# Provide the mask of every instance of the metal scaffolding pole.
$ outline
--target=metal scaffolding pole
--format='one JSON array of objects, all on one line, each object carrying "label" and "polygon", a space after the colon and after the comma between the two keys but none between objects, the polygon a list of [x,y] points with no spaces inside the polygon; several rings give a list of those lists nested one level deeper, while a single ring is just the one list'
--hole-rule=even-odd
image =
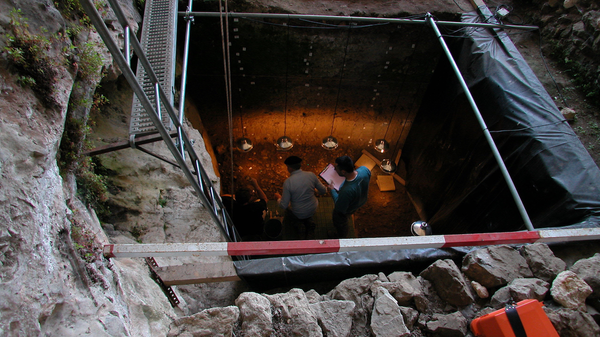
[{"label": "metal scaffolding pole", "polygon": [[[226,16],[234,18],[251,18],[260,19],[264,18],[277,19],[304,19],[308,20],[349,21],[358,22],[381,23],[419,24],[427,25],[427,18],[423,19],[392,18],[370,17],[340,16],[321,15],[299,14],[262,13],[243,13],[229,12]],[[512,25],[489,23],[471,23],[448,21],[436,21],[438,26],[472,27],[516,29],[531,30],[536,30],[540,28],[536,26],[518,25]],[[179,12],[178,16],[213,17],[220,17],[220,12]]]},{"label": "metal scaffolding pole", "polygon": [[466,97],[470,104],[480,126],[496,160],[509,188],[524,223],[529,231],[533,231],[534,228],[521,199],[512,180],[504,162],[483,118],[468,87],[444,39],[430,13],[428,13],[426,19],[436,34],[452,68],[456,75],[464,92]]}]

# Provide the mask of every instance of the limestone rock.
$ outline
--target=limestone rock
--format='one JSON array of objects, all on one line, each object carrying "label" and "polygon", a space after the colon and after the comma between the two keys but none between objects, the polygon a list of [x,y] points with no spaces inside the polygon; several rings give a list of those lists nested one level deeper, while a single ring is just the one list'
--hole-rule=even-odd
[{"label": "limestone rock", "polygon": [[549,284],[543,280],[532,278],[517,278],[512,281],[506,286],[499,289],[495,292],[490,301],[490,305],[495,308],[502,308],[507,304],[513,302],[518,302],[527,299],[536,299],[540,301],[543,300],[547,293],[549,288]]},{"label": "limestone rock", "polygon": [[311,304],[319,302],[323,300],[323,296],[322,296],[317,292],[313,289],[310,290],[306,292],[305,293],[308,300]]},{"label": "limestone rock", "polygon": [[466,318],[458,311],[451,314],[433,314],[430,320],[426,323],[425,327],[426,331],[442,337],[461,337],[467,335],[468,322]]},{"label": "limestone rock", "polygon": [[233,328],[239,317],[239,309],[235,306],[207,309],[193,315],[180,318],[173,321],[167,336],[171,337],[178,336],[233,336]]},{"label": "limestone rock", "polygon": [[275,330],[279,330],[288,336],[323,336],[322,331],[317,322],[317,318],[311,309],[307,298],[303,290],[295,288],[286,293],[270,295],[264,295],[271,303],[274,309],[273,321]]},{"label": "limestone rock", "polygon": [[475,281],[488,288],[496,287],[505,285],[513,279],[520,277],[534,277],[527,264],[526,260],[514,249],[508,246],[492,246],[482,249],[476,250],[467,254],[463,259],[462,266],[462,270],[470,279]]},{"label": "limestone rock", "polygon": [[554,254],[546,244],[538,243],[526,245],[521,248],[520,252],[527,262],[534,276],[547,282],[551,282],[558,274],[566,269],[566,263],[562,260],[554,256]]},{"label": "limestone rock", "polygon": [[453,260],[447,259],[445,260],[438,260],[425,269],[420,275],[430,281],[433,285],[441,299],[452,305],[463,307],[470,304],[474,301],[474,298],[468,283],[465,280],[459,269],[456,265]]},{"label": "limestone rock", "polygon": [[355,306],[355,303],[351,301],[335,300],[328,301],[324,301],[310,304],[310,308],[314,312],[323,331],[326,336],[337,337],[344,337],[350,335],[352,324],[352,318]]},{"label": "limestone rock", "polygon": [[479,283],[475,281],[471,281],[471,285],[472,287],[475,291],[478,297],[484,299],[489,297],[489,292],[486,287],[483,286]]},{"label": "limestone rock", "polygon": [[512,299],[509,287],[505,286],[497,290],[493,295],[490,300],[490,304],[493,308],[498,309],[503,307],[508,303],[512,302]]},{"label": "limestone rock", "polygon": [[371,318],[371,328],[375,336],[410,336],[410,332],[406,326],[399,306],[397,302],[385,288],[380,287],[377,290],[374,306]]},{"label": "limestone rock", "polygon": [[534,299],[542,301],[546,295],[549,289],[550,284],[542,280],[534,278],[518,278],[511,281],[507,286],[509,288],[512,299],[517,302],[527,299]]},{"label": "limestone rock", "polygon": [[592,288],[593,294],[589,297],[593,299],[600,298],[600,254],[596,253],[595,255],[591,257],[586,259],[582,259],[576,262],[569,270],[576,274]]},{"label": "limestone rock", "polygon": [[265,297],[259,294],[252,292],[244,292],[235,301],[236,306],[239,308],[242,322],[242,333],[247,336],[270,336],[273,331],[273,327],[271,317],[271,308],[269,300]]},{"label": "limestone rock", "polygon": [[593,292],[589,285],[582,280],[578,275],[571,271],[564,271],[557,276],[553,282],[551,288],[551,294],[554,300],[566,308],[586,310],[585,299]]},{"label": "limestone rock", "polygon": [[411,307],[406,307],[402,306],[401,305],[400,310],[403,316],[406,327],[410,330],[412,330],[419,317],[419,312]]},{"label": "limestone rock", "polygon": [[573,121],[575,118],[576,114],[575,110],[574,110],[570,108],[564,108],[560,110],[564,118],[568,121]]},{"label": "limestone rock", "polygon": [[352,329],[352,335],[362,335],[369,334],[370,330],[368,326],[368,322],[372,311],[374,301],[370,291],[373,283],[379,279],[377,275],[370,274],[361,277],[344,280],[339,284],[328,294],[330,298],[340,300],[349,300],[355,302],[354,319]]},{"label": "limestone rock", "polygon": [[422,291],[419,295],[414,298],[415,306],[420,313],[426,313],[430,314],[447,312],[453,310],[446,307],[452,307],[447,305],[439,296],[435,290],[431,282],[421,277],[418,277],[419,283],[420,281]]},{"label": "limestone rock", "polygon": [[577,337],[600,336],[600,327],[589,314],[580,310],[575,310],[563,308],[556,310],[551,310],[545,308],[548,317],[557,331],[560,337]]},{"label": "limestone rock", "polygon": [[419,281],[412,273],[408,272],[395,272],[387,276],[390,282],[394,283],[394,286],[387,288],[397,301],[398,301],[399,305],[410,305],[414,297],[422,295],[422,287]]}]

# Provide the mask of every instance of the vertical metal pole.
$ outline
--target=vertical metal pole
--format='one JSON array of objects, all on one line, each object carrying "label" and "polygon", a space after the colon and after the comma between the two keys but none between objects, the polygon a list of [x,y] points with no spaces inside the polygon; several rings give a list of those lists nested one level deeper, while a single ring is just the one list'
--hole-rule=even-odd
[{"label": "vertical metal pole", "polygon": [[[183,60],[181,82],[180,88],[179,109],[179,124],[182,125],[183,123],[185,113],[184,111],[186,90],[187,74],[188,69],[189,49],[190,33],[191,29],[191,25],[194,21],[194,16],[188,15],[183,18],[187,21],[186,26],[185,41],[184,45]],[[180,149],[181,154],[185,159],[185,146],[181,137],[181,131],[178,129]],[[190,0],[187,7],[186,12],[188,13],[192,11],[193,0]]]},{"label": "vertical metal pole", "polygon": [[160,91],[159,84],[157,81],[155,84],[155,100],[156,106],[155,106],[158,118],[160,119],[158,120],[162,120],[162,118],[160,106]]},{"label": "vertical metal pole", "polygon": [[483,118],[457,65],[453,58],[449,49],[445,41],[433,19],[430,13],[427,13],[426,21],[430,24],[439,40],[442,47],[462,87],[482,130],[503,175],[522,218],[528,230],[533,231],[534,228],[509,173],[497,148]]},{"label": "vertical metal pole", "polygon": [[124,27],[124,49],[125,57],[127,61],[127,65],[130,66],[130,38],[129,33],[130,35],[130,30],[129,26],[125,26],[127,27]]},{"label": "vertical metal pole", "polygon": [[[184,47],[183,60],[181,82],[181,88],[179,106],[179,121],[181,125],[183,123],[184,113],[184,106],[186,90],[187,74],[188,63],[189,53],[189,46],[191,25],[194,21],[194,17],[190,15],[187,15],[183,18],[187,21],[186,26],[185,42]],[[188,13],[192,11],[192,0],[190,0],[188,4],[187,11]]]}]

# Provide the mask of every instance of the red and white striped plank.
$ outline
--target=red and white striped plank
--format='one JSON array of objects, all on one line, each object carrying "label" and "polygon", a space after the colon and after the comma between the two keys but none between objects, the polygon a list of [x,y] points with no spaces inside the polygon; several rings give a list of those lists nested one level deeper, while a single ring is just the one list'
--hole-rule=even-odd
[{"label": "red and white striped plank", "polygon": [[104,246],[104,256],[109,257],[163,257],[186,256],[222,256],[311,254],[356,251],[371,251],[394,250],[424,248],[440,248],[470,246],[481,246],[505,244],[518,244],[539,242],[543,243],[600,240],[600,228],[586,228],[582,229],[553,229],[534,231],[448,235],[417,236],[405,237],[321,240],[285,241],[235,242],[189,243],[143,244],[117,244]]}]

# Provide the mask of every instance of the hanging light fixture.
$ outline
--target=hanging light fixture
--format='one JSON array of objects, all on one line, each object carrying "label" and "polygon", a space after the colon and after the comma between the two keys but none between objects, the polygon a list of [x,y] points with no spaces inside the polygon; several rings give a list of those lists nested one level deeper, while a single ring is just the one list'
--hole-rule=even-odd
[{"label": "hanging light fixture", "polygon": [[350,33],[352,26],[352,21],[348,27],[348,31],[346,44],[345,49],[339,81],[338,86],[338,90],[334,110],[330,135],[322,139],[322,147],[327,150],[334,150],[338,148],[339,144],[337,139],[333,135],[334,124],[341,90],[341,86],[344,72],[345,68],[345,64],[348,50]]},{"label": "hanging light fixture", "polygon": [[289,40],[289,18],[288,20],[287,27],[286,50],[286,61],[285,84],[285,94],[284,117],[284,135],[277,140],[276,146],[278,151],[287,151],[291,150],[293,146],[293,142],[290,137],[286,136],[287,126],[287,112],[288,90],[287,91],[288,83],[288,62]]},{"label": "hanging light fixture", "polygon": [[[380,153],[384,153],[388,151],[390,147],[389,142],[388,142],[384,139],[377,139],[374,144],[374,147],[376,151]],[[389,124],[388,127],[389,129]],[[387,130],[386,133],[387,135]]]},{"label": "hanging light fixture", "polygon": [[[239,151],[244,152],[248,152],[252,150],[253,148],[253,144],[251,140],[244,135],[246,131],[243,125],[243,107],[244,106],[240,105],[240,120],[242,131],[242,137],[237,139],[236,142],[236,147]],[[241,100],[241,88],[237,89],[240,93],[240,102]]]},{"label": "hanging light fixture", "polygon": [[339,145],[337,140],[336,138],[332,136],[327,136],[329,137],[325,137],[322,141],[322,147],[327,150],[335,150],[338,146]]},{"label": "hanging light fixture", "polygon": [[238,149],[239,150],[243,152],[248,152],[253,149],[253,145],[251,140],[247,138],[244,137],[237,140],[236,141],[236,146]]},{"label": "hanging light fixture", "polygon": [[[381,153],[389,153],[390,146],[388,142],[385,140],[394,116],[400,95],[399,93],[390,118],[385,134],[383,139],[376,140],[374,146],[375,150]],[[392,173],[396,171],[396,165],[394,161],[386,158],[382,160],[380,167],[385,173]],[[389,154],[393,156],[393,151]],[[400,89],[402,91],[402,85]]]},{"label": "hanging light fixture", "polygon": [[381,163],[380,168],[386,173],[391,173],[395,172],[397,168],[395,163],[390,159],[383,159]]}]

